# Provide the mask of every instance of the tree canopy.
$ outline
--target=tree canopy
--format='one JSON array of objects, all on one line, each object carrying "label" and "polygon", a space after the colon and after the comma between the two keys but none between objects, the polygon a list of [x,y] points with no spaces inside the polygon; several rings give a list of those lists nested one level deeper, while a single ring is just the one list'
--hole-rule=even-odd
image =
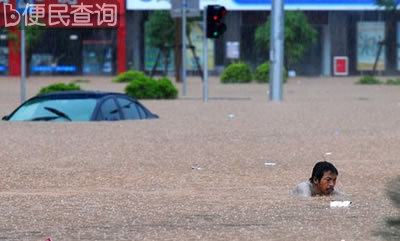
[{"label": "tree canopy", "polygon": [[379,6],[386,7],[384,8],[389,9],[396,10],[398,5],[399,5],[400,1],[398,0],[375,0],[376,4]]},{"label": "tree canopy", "polygon": [[[286,67],[299,61],[303,56],[305,52],[316,39],[317,37],[317,33],[309,23],[307,18],[303,12],[297,11],[285,11],[284,28],[284,33],[285,63]],[[271,15],[267,20],[265,24],[258,26],[255,33],[255,42],[257,50],[267,52],[270,47],[270,37]]]},{"label": "tree canopy", "polygon": [[175,30],[174,21],[171,17],[169,11],[155,11],[150,15],[149,19],[146,24],[146,29],[149,39],[149,44],[153,47],[161,49],[161,48],[170,47],[174,45],[174,34]]}]

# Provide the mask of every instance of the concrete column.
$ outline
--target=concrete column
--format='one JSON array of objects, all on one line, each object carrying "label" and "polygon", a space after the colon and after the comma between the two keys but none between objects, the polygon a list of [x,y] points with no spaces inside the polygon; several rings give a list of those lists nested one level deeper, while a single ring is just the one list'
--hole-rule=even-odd
[{"label": "concrete column", "polygon": [[332,74],[331,70],[332,66],[331,47],[331,38],[329,28],[329,23],[328,25],[324,25],[322,28],[322,75],[325,76],[331,76]]},{"label": "concrete column", "polygon": [[127,44],[127,65],[128,69],[133,69],[141,71],[145,70],[144,69],[144,28],[143,19],[144,15],[142,11],[126,11],[127,19],[127,34],[126,38]]},{"label": "concrete column", "polygon": [[330,11],[329,14],[328,19],[329,27],[329,31],[331,42],[331,55],[332,53],[331,59],[335,56],[348,56],[348,47],[347,20],[347,16],[345,12],[334,11]]}]

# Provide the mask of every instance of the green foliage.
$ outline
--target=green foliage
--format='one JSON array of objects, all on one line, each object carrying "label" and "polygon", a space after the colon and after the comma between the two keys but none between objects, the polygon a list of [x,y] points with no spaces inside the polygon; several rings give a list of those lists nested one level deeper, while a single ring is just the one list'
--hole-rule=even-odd
[{"label": "green foliage", "polygon": [[126,94],[134,98],[139,99],[176,99],[178,96],[178,91],[176,88],[168,78],[163,78],[159,80],[155,80],[147,76],[143,78],[134,79],[126,86],[125,90]]},{"label": "green foliage", "polygon": [[26,26],[25,37],[26,42],[26,46],[29,46],[29,48],[33,48],[38,41],[40,40],[41,36],[45,29],[45,27],[36,25],[28,25],[30,26]]},{"label": "green foliage", "polygon": [[175,30],[174,21],[171,17],[169,11],[155,11],[149,16],[149,20],[145,24],[146,29],[146,33],[149,37],[149,45],[156,48],[160,48],[169,46],[173,46],[174,42],[174,38]]},{"label": "green foliage", "polygon": [[[286,11],[285,14],[284,41],[285,55],[285,59],[286,67],[298,62],[302,58],[304,54],[311,44],[315,42],[317,38],[317,32],[312,27],[309,23],[307,17],[303,12],[297,11]],[[271,17],[269,17],[266,23],[257,27],[254,38],[255,40],[256,48],[260,51],[267,52],[270,46],[270,33]]]},{"label": "green foliage", "polygon": [[133,80],[126,86],[125,90],[126,94],[134,98],[141,99],[158,99],[159,97],[158,92],[158,88],[157,82],[149,77],[146,78]]},{"label": "green foliage", "polygon": [[397,5],[399,4],[399,1],[391,0],[375,0],[376,4],[379,6],[384,7],[389,10],[393,10],[397,9]]},{"label": "green foliage", "polygon": [[[25,26],[25,38],[26,50],[29,54],[31,52],[30,51],[40,39],[42,34],[45,30],[45,26],[33,25],[28,25],[30,26]],[[11,41],[12,40],[17,47],[13,51],[21,52],[20,51],[20,41],[16,33],[14,32],[9,32],[8,37]],[[18,27],[19,31],[20,29],[20,24]]]},{"label": "green foliage", "polygon": [[381,81],[380,81],[376,78],[373,76],[365,75],[367,76],[362,76],[359,81],[358,83],[361,84],[381,84]]},{"label": "green foliage", "polygon": [[129,82],[136,79],[141,79],[146,78],[146,75],[144,73],[137,71],[133,70],[129,70],[129,71],[124,72],[120,74],[115,78],[112,81],[112,82],[119,83],[125,82]]},{"label": "green foliage", "polygon": [[72,81],[70,82],[75,84],[78,83],[89,83],[90,81],[91,80],[81,79],[77,79]]},{"label": "green foliage", "polygon": [[80,86],[73,83],[66,84],[64,83],[56,83],[49,85],[42,88],[41,89],[39,92],[39,94],[49,93],[51,92],[64,91],[81,90]]},{"label": "green foliage", "polygon": [[[269,83],[270,73],[270,63],[267,61],[257,67],[256,71],[255,78],[258,83]],[[283,69],[283,83],[287,83],[288,75],[286,69]]]},{"label": "green foliage", "polygon": [[229,65],[222,74],[221,77],[221,82],[224,83],[247,83],[251,82],[252,78],[252,74],[249,67],[247,63],[241,62],[237,62],[239,63],[234,63]]},{"label": "green foliage", "polygon": [[178,96],[178,91],[176,87],[172,84],[171,80],[165,77],[160,79],[159,78],[158,83],[159,90],[161,93],[161,97],[162,95],[163,99],[176,99]]},{"label": "green foliage", "polygon": [[388,79],[385,84],[388,85],[400,85],[400,79]]}]

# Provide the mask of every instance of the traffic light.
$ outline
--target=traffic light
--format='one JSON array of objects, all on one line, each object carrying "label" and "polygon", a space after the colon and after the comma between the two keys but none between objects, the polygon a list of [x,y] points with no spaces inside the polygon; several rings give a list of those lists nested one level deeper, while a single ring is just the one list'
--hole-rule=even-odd
[{"label": "traffic light", "polygon": [[226,25],[221,21],[224,16],[226,15],[227,11],[224,6],[216,5],[208,5],[207,8],[207,38],[217,38],[221,35],[226,31]]}]

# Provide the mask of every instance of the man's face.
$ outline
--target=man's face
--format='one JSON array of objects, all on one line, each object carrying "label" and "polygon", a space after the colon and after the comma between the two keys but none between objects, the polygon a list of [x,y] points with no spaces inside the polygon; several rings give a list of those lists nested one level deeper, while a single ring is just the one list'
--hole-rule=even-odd
[{"label": "man's face", "polygon": [[314,181],[313,181],[315,189],[316,192],[322,195],[328,195],[332,193],[334,189],[334,187],[336,183],[337,175],[331,172],[332,171],[326,171],[328,172],[324,172],[323,176],[319,182],[316,178]]}]

